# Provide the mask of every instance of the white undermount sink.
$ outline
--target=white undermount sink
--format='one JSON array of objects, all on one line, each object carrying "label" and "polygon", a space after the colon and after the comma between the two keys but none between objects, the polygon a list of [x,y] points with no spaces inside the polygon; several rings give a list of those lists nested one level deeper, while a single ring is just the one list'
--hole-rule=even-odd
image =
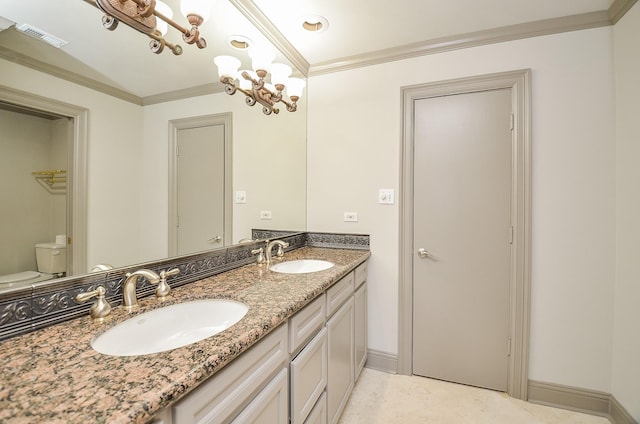
[{"label": "white undermount sink", "polygon": [[172,305],[153,310],[133,317],[111,328],[94,339],[91,343],[93,349],[104,354],[118,356],[134,356],[162,352],[191,344],[221,332],[238,322],[248,312],[248,306],[243,303],[224,299],[210,299],[186,302]]},{"label": "white undermount sink", "polygon": [[269,270],[280,273],[295,274],[310,273],[322,271],[330,268],[334,266],[334,263],[325,260],[305,259],[295,260],[282,262],[271,266]]}]

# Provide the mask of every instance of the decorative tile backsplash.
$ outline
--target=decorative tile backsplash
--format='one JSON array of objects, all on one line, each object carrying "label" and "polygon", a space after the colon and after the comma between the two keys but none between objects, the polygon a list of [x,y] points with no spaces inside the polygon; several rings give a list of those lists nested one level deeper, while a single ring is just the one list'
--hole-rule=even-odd
[{"label": "decorative tile backsplash", "polygon": [[[66,278],[58,282],[36,285],[0,293],[0,341],[88,314],[92,302],[78,303],[75,299],[77,294],[95,289],[102,285],[106,290],[106,297],[113,307],[122,304],[122,285],[126,277],[125,273],[145,268],[158,272],[175,268],[180,268],[180,273],[168,280],[171,287],[177,287],[254,262],[256,257],[250,253],[258,244],[262,245],[265,239],[281,239],[290,243],[286,251],[306,246],[369,250],[369,235],[321,233],[293,233],[289,231],[259,230],[254,228],[251,235],[255,241],[192,255],[141,264],[129,269],[124,268],[95,274]],[[145,280],[137,288],[138,299],[153,295],[156,287]]]}]

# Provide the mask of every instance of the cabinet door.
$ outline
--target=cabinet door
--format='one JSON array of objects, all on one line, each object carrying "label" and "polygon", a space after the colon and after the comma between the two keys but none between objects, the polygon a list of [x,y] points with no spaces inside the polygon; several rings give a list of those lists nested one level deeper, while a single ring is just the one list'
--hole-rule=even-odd
[{"label": "cabinet door", "polygon": [[232,422],[232,424],[288,424],[288,373],[285,367],[271,381],[245,408]]},{"label": "cabinet door", "polygon": [[326,397],[326,393],[323,393],[319,400],[317,402],[313,409],[306,419],[304,424],[327,424],[327,418]]},{"label": "cabinet door", "polygon": [[323,328],[319,334],[315,337],[309,343],[291,363],[291,420],[292,424],[302,424],[313,408],[317,401],[324,391],[327,383],[327,330]]},{"label": "cabinet door", "polygon": [[328,369],[327,396],[328,423],[333,424],[337,422],[347,402],[353,388],[354,382],[354,303],[353,296],[327,321],[328,339],[328,357],[329,365]]},{"label": "cabinet door", "polygon": [[367,282],[361,285],[354,295],[354,308],[355,352],[355,373],[354,380],[356,382],[367,360]]}]

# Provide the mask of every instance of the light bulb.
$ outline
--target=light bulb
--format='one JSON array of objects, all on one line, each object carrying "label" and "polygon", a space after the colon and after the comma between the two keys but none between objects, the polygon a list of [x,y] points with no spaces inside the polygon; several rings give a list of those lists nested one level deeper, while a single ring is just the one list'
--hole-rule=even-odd
[{"label": "light bulb", "polygon": [[243,71],[239,71],[239,76],[240,75],[238,79],[240,88],[241,88],[248,91],[252,89],[252,81],[250,80],[245,79],[242,75],[243,72],[247,72],[253,79],[257,80],[258,78],[255,72],[251,70],[241,70]]},{"label": "light bulb", "polygon": [[276,86],[280,85],[285,86],[287,83],[287,81],[292,72],[292,68],[287,65],[278,63],[271,64],[270,74],[271,72],[271,83]]},{"label": "light bulb", "polygon": [[241,64],[240,60],[232,56],[222,55],[214,58],[214,62],[218,68],[218,74],[220,78],[227,78],[236,79],[238,75],[238,69]]},{"label": "light bulb", "polygon": [[290,98],[294,98],[299,99],[302,95],[303,88],[306,86],[306,80],[299,78],[289,78],[286,85],[287,87],[287,93]]},{"label": "light bulb", "polygon": [[[156,0],[156,4],[155,9],[160,13],[170,19],[174,18],[173,17],[173,12],[171,8],[165,3],[159,0]],[[156,27],[164,37],[168,30],[168,23],[158,17],[156,20]]]},{"label": "light bulb", "polygon": [[263,48],[259,49],[251,48],[249,54],[252,60],[252,68],[256,71],[260,70],[264,71],[269,72],[273,60],[275,55],[271,50],[267,48]]}]

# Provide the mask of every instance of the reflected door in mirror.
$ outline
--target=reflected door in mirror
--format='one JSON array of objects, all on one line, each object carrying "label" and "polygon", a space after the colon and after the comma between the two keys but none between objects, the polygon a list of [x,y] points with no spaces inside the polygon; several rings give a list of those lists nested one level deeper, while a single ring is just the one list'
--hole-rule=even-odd
[{"label": "reflected door in mirror", "polygon": [[225,156],[224,125],[213,125],[195,128],[187,128],[178,130],[177,148],[177,204],[178,208],[177,251],[178,255],[188,254],[223,246],[224,230],[224,220]]}]

